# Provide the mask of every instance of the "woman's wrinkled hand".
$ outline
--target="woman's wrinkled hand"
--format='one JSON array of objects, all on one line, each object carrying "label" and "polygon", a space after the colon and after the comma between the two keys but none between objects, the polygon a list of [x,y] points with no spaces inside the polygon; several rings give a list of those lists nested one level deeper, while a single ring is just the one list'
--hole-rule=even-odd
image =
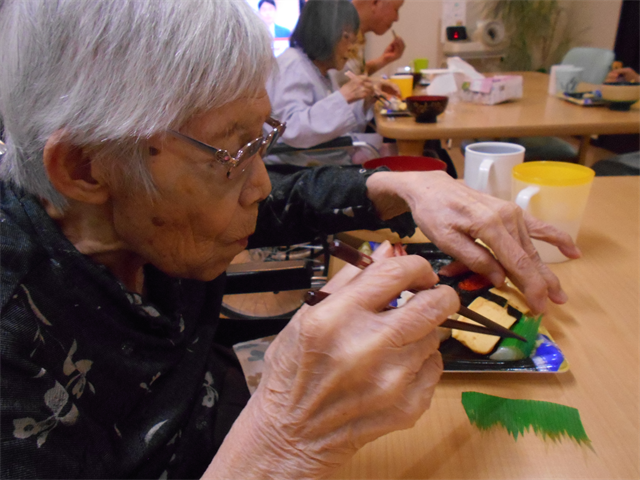
[{"label": "woman's wrinkled hand", "polygon": [[[547,297],[556,303],[564,303],[567,299],[558,279],[541,260],[530,239],[534,238],[547,242],[558,247],[563,254],[570,258],[579,258],[581,254],[569,235],[529,215],[512,202],[507,202],[473,190],[442,172],[422,172],[400,173],[381,172],[373,175],[367,181],[368,196],[373,202],[381,218],[388,219],[410,209],[417,225],[439,248],[466,264],[472,270],[487,276],[497,286],[503,285],[506,274],[525,295],[528,303],[534,313],[544,313]],[[494,255],[474,240],[480,239],[493,251]]]},{"label": "woman's wrinkled hand", "polygon": [[375,92],[374,82],[368,76],[362,75],[356,75],[351,72],[346,72],[349,79],[350,80],[340,88],[340,92],[349,104],[359,100],[374,96]]},{"label": "woman's wrinkled hand", "polygon": [[[442,286],[430,289],[438,280],[427,261],[416,255],[380,259],[332,293],[330,297],[314,307],[303,307],[276,339],[265,354],[266,367],[260,385],[246,409],[271,448],[265,455],[274,455],[283,477],[317,477],[326,475],[346,461],[364,444],[391,431],[411,427],[428,408],[443,367],[435,328],[459,307],[458,297],[451,288]],[[404,307],[388,311],[381,310],[406,289],[421,290]],[[387,256],[391,247],[387,245],[376,257]]]}]

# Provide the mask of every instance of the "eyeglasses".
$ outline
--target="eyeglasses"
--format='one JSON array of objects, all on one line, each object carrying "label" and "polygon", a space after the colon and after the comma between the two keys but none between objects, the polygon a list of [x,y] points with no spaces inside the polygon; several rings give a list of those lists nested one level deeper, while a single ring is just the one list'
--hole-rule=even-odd
[{"label": "eyeglasses", "polygon": [[[224,166],[228,167],[227,178],[232,179],[236,177],[240,173],[244,172],[249,164],[249,160],[257,154],[261,156],[265,156],[271,148],[282,135],[286,129],[286,125],[270,117],[264,122],[273,128],[266,136],[261,136],[251,141],[238,150],[234,157],[226,150],[213,147],[174,130],[167,131],[176,138],[183,140],[200,149],[212,155],[216,162]],[[244,168],[239,169],[240,165]]]}]

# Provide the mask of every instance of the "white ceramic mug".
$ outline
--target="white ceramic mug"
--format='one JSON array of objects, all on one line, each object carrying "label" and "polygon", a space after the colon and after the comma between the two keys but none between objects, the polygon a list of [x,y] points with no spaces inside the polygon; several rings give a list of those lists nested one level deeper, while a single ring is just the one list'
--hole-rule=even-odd
[{"label": "white ceramic mug", "polygon": [[[584,166],[570,163],[545,161],[529,162],[514,167],[512,174],[512,197],[516,204],[537,218],[544,221],[569,234],[573,240],[577,240],[578,233],[595,173],[592,169]],[[544,263],[556,263],[569,260],[554,246],[534,239],[532,241]]]},{"label": "white ceramic mug", "polygon": [[525,149],[520,145],[502,142],[482,142],[469,145],[465,149],[464,181],[471,188],[505,200],[511,200],[511,172],[514,166],[523,162]]},{"label": "white ceramic mug", "polygon": [[553,65],[550,70],[548,90],[549,95],[555,96],[558,91],[558,87],[557,72],[560,70],[572,70],[576,67],[572,65],[566,65],[561,64],[557,65]]},{"label": "white ceramic mug", "polygon": [[559,69],[555,72],[556,78],[556,88],[558,92],[567,92],[571,93],[576,91],[577,87],[581,80],[584,69],[585,68],[579,67],[569,66],[571,67]]}]

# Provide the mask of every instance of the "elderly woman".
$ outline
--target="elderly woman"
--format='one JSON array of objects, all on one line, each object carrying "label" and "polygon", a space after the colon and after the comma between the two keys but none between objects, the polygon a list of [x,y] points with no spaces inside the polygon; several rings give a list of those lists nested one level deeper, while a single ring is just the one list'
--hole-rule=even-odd
[{"label": "elderly woman", "polygon": [[[294,148],[309,148],[349,134],[360,140],[381,144],[383,139],[376,134],[364,134],[367,124],[373,117],[372,109],[376,93],[373,81],[367,77],[354,75],[339,89],[334,90],[329,74],[332,69],[341,70],[352,55],[355,47],[360,22],[357,11],[349,0],[326,1],[322,0],[309,0],[305,5],[295,29],[290,39],[290,48],[277,58],[278,65],[267,85],[274,116],[288,125],[281,141]],[[344,151],[320,155],[314,154],[313,161],[325,164],[352,163],[350,158]],[[312,160],[308,156],[301,154],[280,156],[280,161],[287,163],[304,164]]]},{"label": "elderly woman", "polygon": [[[346,461],[360,446],[385,433],[412,425],[428,407],[442,369],[435,327],[460,305],[454,291],[446,287],[431,289],[438,279],[425,261],[414,256],[383,259],[357,276],[326,287],[334,294],[318,306],[301,309],[268,350],[264,377],[251,399],[236,359],[215,340],[226,266],[247,245],[276,244],[349,228],[378,228],[393,220],[397,229],[411,230],[410,211],[419,227],[442,248],[500,284],[508,273],[524,292],[534,310],[543,311],[547,297],[559,303],[566,300],[556,277],[538,260],[529,235],[558,245],[569,257],[580,255],[568,236],[525,215],[516,206],[472,191],[441,174],[367,173],[352,167],[308,169],[292,177],[272,177],[273,191],[261,156],[285,128],[270,117],[270,106],[264,85],[273,63],[268,30],[245,2],[232,0],[118,0],[5,0],[0,11],[0,108],[8,151],[0,162],[2,214],[1,325],[2,478],[283,478],[322,477]],[[383,313],[383,307],[405,289],[421,290],[405,307]],[[496,253],[497,260],[475,242],[480,237]],[[263,123],[273,130],[263,138]]]}]

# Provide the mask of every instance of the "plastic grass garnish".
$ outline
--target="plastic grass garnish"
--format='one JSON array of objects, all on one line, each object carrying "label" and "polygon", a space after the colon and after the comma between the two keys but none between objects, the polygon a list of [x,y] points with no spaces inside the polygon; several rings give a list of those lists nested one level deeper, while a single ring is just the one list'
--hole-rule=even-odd
[{"label": "plastic grass garnish", "polygon": [[542,314],[536,318],[523,315],[515,324],[511,329],[513,332],[518,334],[527,339],[527,343],[514,339],[506,338],[501,341],[495,353],[489,357],[494,360],[518,360],[524,358],[529,358],[535,346],[538,332],[542,318]]},{"label": "plastic grass garnish", "polygon": [[554,403],[541,401],[508,399],[476,392],[462,392],[462,402],[470,422],[475,425],[481,430],[485,430],[501,424],[517,441],[518,435],[522,435],[531,428],[536,435],[556,441],[566,437],[591,448],[591,442],[586,433],[582,424],[578,410],[574,408]]}]

